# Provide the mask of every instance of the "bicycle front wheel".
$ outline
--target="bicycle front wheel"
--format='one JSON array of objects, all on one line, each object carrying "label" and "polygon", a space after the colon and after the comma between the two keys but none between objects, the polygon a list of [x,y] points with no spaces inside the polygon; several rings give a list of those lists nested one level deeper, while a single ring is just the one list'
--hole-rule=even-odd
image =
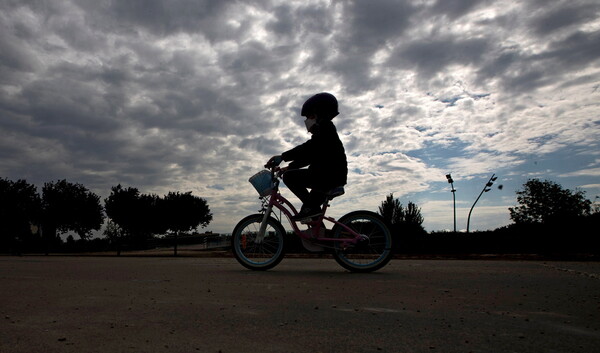
[{"label": "bicycle front wheel", "polygon": [[349,229],[363,236],[363,240],[356,244],[346,244],[340,241],[335,242],[333,255],[336,261],[343,267],[354,272],[370,272],[378,270],[387,264],[391,259],[393,255],[392,248],[392,238],[391,233],[382,218],[375,213],[368,211],[354,211],[342,217],[338,222],[345,226],[336,225],[333,230],[333,237],[338,239],[349,238],[354,238],[354,235],[347,230]]},{"label": "bicycle front wheel", "polygon": [[284,258],[284,241],[285,231],[280,222],[271,217],[268,218],[266,230],[262,240],[257,239],[263,218],[263,214],[255,214],[242,219],[236,226],[232,235],[232,243],[233,253],[238,262],[247,268],[254,270],[267,270],[277,265]]}]

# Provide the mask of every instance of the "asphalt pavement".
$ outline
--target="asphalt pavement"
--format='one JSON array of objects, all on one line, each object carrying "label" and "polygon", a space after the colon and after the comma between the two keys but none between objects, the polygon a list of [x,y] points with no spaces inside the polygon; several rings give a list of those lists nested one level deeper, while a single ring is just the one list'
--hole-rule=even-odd
[{"label": "asphalt pavement", "polygon": [[216,258],[31,256],[27,257],[0,257],[0,352],[223,352],[538,352],[600,352],[600,262],[575,262],[444,260],[394,260],[379,272],[368,274],[347,273],[331,259],[286,259],[275,269],[265,272],[247,271],[232,258]]}]

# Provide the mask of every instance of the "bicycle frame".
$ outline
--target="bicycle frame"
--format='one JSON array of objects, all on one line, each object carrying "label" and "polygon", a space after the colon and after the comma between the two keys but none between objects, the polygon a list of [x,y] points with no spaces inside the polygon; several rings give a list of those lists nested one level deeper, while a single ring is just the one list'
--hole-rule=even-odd
[{"label": "bicycle frame", "polygon": [[[306,231],[300,230],[296,222],[291,218],[298,213],[294,206],[279,192],[279,179],[280,175],[275,173],[272,168],[271,172],[274,182],[273,189],[271,193],[256,241],[258,243],[262,242],[266,231],[267,221],[271,214],[274,207],[280,210],[287,218],[295,234],[301,238],[308,240],[317,240],[323,242],[341,243],[343,247],[356,244],[361,240],[367,237],[357,233],[345,225],[330,217],[324,216],[329,205],[330,198],[323,204],[322,211],[322,215],[316,219],[306,223],[311,227]],[[328,238],[319,236],[321,228],[325,220],[341,227],[353,237],[343,238]]]}]

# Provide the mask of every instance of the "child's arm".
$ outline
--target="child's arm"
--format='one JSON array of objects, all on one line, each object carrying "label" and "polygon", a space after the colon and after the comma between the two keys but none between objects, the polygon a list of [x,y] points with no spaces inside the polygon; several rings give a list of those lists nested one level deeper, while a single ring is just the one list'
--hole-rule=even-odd
[{"label": "child's arm", "polygon": [[305,160],[307,161],[317,152],[315,148],[316,146],[314,135],[311,139],[302,144],[297,146],[292,149],[282,153],[282,157],[284,161],[296,161]]}]

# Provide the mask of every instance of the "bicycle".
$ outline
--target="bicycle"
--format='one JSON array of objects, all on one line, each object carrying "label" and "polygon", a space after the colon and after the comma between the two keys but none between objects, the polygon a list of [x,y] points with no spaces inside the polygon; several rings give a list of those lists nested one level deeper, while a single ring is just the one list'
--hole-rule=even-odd
[{"label": "bicycle", "polygon": [[[373,272],[383,267],[393,258],[391,234],[382,217],[371,211],[361,210],[348,213],[337,220],[325,215],[332,199],[344,194],[343,186],[326,191],[326,201],[322,204],[321,215],[304,222],[295,222],[291,218],[298,213],[296,209],[279,191],[280,180],[283,174],[279,168],[272,166],[268,170],[264,170],[251,177],[250,181],[260,194],[262,208],[259,213],[250,215],[239,221],[232,234],[232,246],[234,256],[241,265],[252,270],[268,270],[279,264],[285,255],[286,232],[280,220],[282,212],[287,218],[294,234],[300,238],[304,247],[311,252],[321,252],[329,250],[339,265],[352,272]],[[325,226],[324,221],[334,224],[330,232]],[[301,230],[297,223],[306,224],[309,229]],[[273,212],[275,207],[281,211],[279,217]]]}]

